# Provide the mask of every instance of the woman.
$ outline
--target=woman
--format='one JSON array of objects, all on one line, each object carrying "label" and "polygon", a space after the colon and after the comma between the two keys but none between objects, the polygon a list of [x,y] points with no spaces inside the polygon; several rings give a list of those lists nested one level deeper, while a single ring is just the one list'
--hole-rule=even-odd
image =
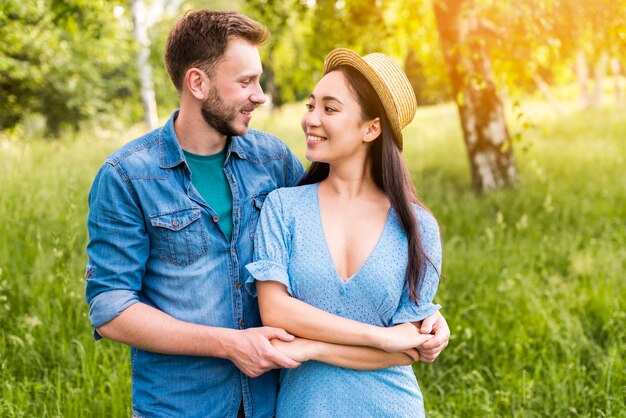
[{"label": "woman", "polygon": [[432,303],[438,283],[441,260],[440,236],[436,221],[417,199],[401,152],[403,139],[401,129],[413,119],[416,108],[414,93],[404,73],[392,60],[380,53],[362,57],[347,49],[335,49],[326,59],[323,77],[311,95],[301,123],[307,142],[306,158],[313,162],[299,187],[274,191],[265,200],[255,239],[255,262],[246,266],[252,276],[246,285],[253,294],[256,286],[262,319],[265,325],[280,327],[299,337],[293,342],[272,341],[274,345],[295,360],[303,362],[299,368],[282,370],[276,415],[305,417],[336,416],[416,417],[425,415],[422,398],[410,364],[419,357],[415,349],[429,339],[430,335],[421,335],[414,324],[436,312],[441,307]]}]

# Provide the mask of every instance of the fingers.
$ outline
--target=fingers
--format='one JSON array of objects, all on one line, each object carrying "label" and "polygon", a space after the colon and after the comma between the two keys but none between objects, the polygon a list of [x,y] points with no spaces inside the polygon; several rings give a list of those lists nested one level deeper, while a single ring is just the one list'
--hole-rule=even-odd
[{"label": "fingers", "polygon": [[404,355],[405,354],[410,357],[414,361],[419,361],[420,359],[420,354],[418,350],[416,349],[411,349],[404,351]]},{"label": "fingers", "polygon": [[437,355],[429,355],[421,354],[419,360],[420,361],[426,363],[433,363],[436,359],[438,357],[439,353],[435,354]]},{"label": "fingers", "polygon": [[417,343],[416,347],[424,347],[425,344],[427,344],[435,338],[435,336],[430,334],[421,334],[417,337],[418,345]]},{"label": "fingers", "polygon": [[288,342],[292,341],[296,338],[283,329],[279,328],[267,327],[262,327],[264,334],[268,339],[277,339]]},{"label": "fingers", "polygon": [[424,350],[435,350],[439,349],[439,351],[443,350],[447,346],[449,339],[449,334],[438,334],[432,335],[432,338],[424,342],[420,347]]},{"label": "fingers", "polygon": [[419,330],[421,334],[430,334],[432,331],[433,322],[435,322],[430,319],[433,317],[429,317],[423,321],[421,326]]},{"label": "fingers", "polygon": [[295,368],[300,367],[301,363],[294,360],[282,353],[276,349],[273,349],[273,353],[272,353],[266,358],[270,361],[274,363],[275,367],[271,368]]},{"label": "fingers", "polygon": [[436,336],[416,349],[420,352],[420,361],[428,363],[432,363],[447,346],[448,344],[448,337],[438,337]]}]

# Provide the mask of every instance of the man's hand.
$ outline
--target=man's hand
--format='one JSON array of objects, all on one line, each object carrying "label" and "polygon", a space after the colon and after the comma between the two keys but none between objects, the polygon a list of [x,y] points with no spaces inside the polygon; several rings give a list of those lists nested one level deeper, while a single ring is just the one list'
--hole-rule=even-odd
[{"label": "man's hand", "polygon": [[266,372],[272,369],[281,368],[297,368],[301,363],[295,361],[283,354],[272,345],[270,340],[277,339],[284,341],[293,341],[294,337],[282,329],[269,327],[260,327],[258,328],[250,328],[242,331],[238,331],[236,341],[229,349],[228,359],[232,361],[244,374],[250,377],[257,377]]},{"label": "man's hand", "polygon": [[416,323],[420,333],[434,335],[434,337],[417,348],[420,354],[420,361],[427,363],[432,363],[447,346],[450,338],[450,330],[444,317],[440,312],[436,312],[436,313],[423,320],[421,324]]},{"label": "man's hand", "polygon": [[314,359],[316,345],[321,344],[317,341],[299,338],[296,338],[292,341],[288,342],[277,339],[272,339],[271,342],[272,346],[279,350],[279,351],[293,360],[302,363]]}]

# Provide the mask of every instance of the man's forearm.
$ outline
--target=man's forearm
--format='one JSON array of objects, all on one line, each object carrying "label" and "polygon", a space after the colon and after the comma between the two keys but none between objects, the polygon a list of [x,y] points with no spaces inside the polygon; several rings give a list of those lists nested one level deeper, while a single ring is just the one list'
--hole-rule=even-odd
[{"label": "man's forearm", "polygon": [[316,346],[310,359],[341,367],[359,370],[374,370],[401,365],[410,365],[414,360],[406,354],[402,353],[389,353],[375,348],[359,346],[352,346],[319,342],[315,342]]},{"label": "man's forearm", "polygon": [[[367,347],[335,344],[311,340],[301,338],[297,338],[290,342],[286,342],[277,340],[272,340],[272,345],[284,354],[293,359],[300,362],[314,360],[341,367],[359,370],[375,370],[400,365],[409,365],[415,360],[406,353],[389,353],[378,349]],[[413,355],[417,358],[418,354],[416,350],[413,350]]]},{"label": "man's forearm", "polygon": [[234,343],[237,331],[230,329],[193,324],[178,320],[159,310],[142,303],[135,303],[126,309],[114,319],[97,329],[98,333],[102,336],[143,350],[167,354],[205,356],[226,358],[229,351],[228,346]]}]

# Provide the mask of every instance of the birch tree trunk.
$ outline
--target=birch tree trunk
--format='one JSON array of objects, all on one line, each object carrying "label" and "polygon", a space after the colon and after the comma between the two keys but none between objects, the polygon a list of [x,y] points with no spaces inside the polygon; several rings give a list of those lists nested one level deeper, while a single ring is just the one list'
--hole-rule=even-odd
[{"label": "birch tree trunk", "polygon": [[579,86],[580,92],[580,99],[581,107],[585,109],[589,108],[590,104],[590,98],[589,94],[588,81],[589,73],[587,65],[586,57],[585,53],[581,50],[579,50],[576,55],[576,68],[577,78]]},{"label": "birch tree trunk", "polygon": [[140,81],[141,93],[140,93],[144,111],[145,120],[150,130],[157,128],[159,124],[157,111],[157,107],[153,85],[152,70],[149,60],[150,52],[150,43],[148,35],[148,29],[147,10],[143,0],[131,0],[135,39],[138,45],[137,62],[137,68]]},{"label": "birch tree trunk", "polygon": [[620,61],[616,56],[611,59],[611,67],[613,79],[615,98],[615,102],[618,107],[623,105],[624,103],[622,88],[622,75]]},{"label": "birch tree trunk", "polygon": [[594,107],[598,109],[602,107],[603,87],[604,79],[606,75],[606,71],[609,57],[606,51],[601,54],[600,58],[594,67]]},{"label": "birch tree trunk", "polygon": [[563,109],[558,101],[554,96],[551,91],[549,85],[545,81],[539,74],[535,73],[532,77],[533,81],[550,104],[553,110],[559,115],[563,115]]},{"label": "birch tree trunk", "polygon": [[467,16],[474,4],[473,0],[438,0],[434,5],[440,39],[452,84],[453,92],[459,110],[463,133],[470,163],[473,188],[479,193],[503,187],[513,183],[518,175],[511,144],[511,139],[506,125],[502,103],[496,92],[489,55],[480,30],[480,23],[476,18]]}]

